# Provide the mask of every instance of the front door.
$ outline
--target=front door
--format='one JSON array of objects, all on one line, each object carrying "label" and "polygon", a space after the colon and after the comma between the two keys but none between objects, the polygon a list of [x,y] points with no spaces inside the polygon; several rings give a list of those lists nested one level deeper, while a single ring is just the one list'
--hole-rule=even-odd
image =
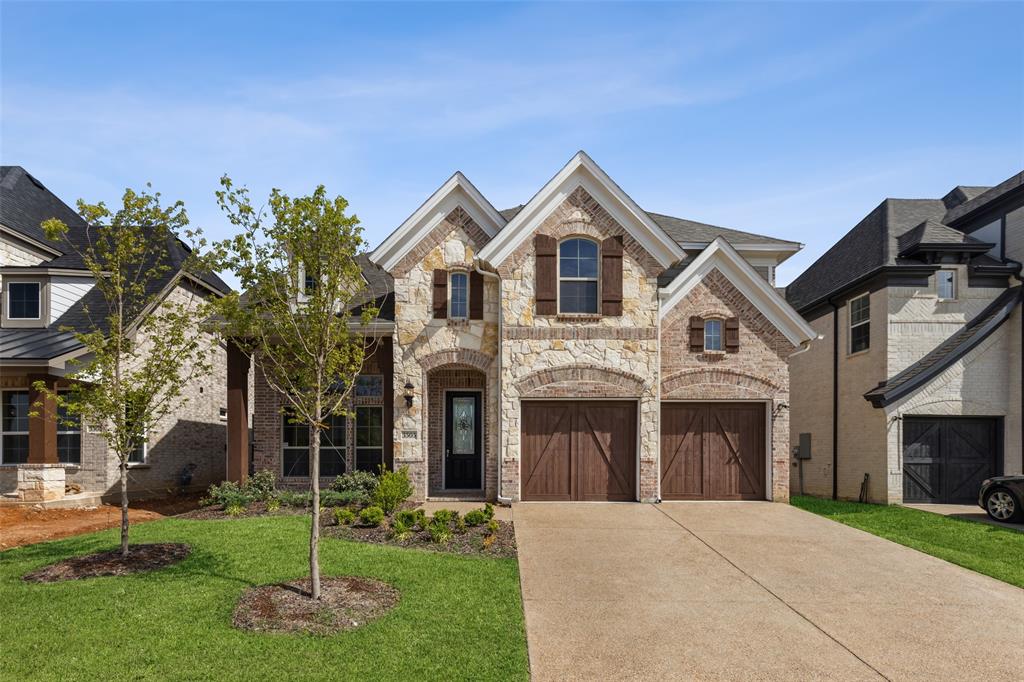
[{"label": "front door", "polygon": [[446,396],[445,423],[445,489],[482,489],[481,393],[477,392],[448,392]]}]

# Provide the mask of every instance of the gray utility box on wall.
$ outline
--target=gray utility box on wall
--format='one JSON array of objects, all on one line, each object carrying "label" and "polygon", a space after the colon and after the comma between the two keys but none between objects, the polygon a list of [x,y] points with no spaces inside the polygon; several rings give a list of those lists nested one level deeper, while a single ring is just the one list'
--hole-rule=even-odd
[{"label": "gray utility box on wall", "polygon": [[794,450],[794,458],[800,460],[806,460],[811,459],[811,433],[801,433],[799,436],[799,445]]}]

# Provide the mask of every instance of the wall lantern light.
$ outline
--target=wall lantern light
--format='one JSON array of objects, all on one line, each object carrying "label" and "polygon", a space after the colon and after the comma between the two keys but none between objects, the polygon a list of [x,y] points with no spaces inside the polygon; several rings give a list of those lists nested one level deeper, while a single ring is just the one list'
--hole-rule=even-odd
[{"label": "wall lantern light", "polygon": [[411,383],[407,381],[404,387],[405,391],[404,396],[406,403],[407,407],[410,408],[413,406],[413,402],[414,396],[413,391],[414,387]]}]

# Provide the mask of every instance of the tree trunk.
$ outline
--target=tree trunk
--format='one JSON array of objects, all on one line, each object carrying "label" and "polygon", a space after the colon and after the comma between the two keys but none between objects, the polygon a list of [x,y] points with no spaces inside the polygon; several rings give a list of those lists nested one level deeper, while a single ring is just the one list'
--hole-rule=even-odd
[{"label": "tree trunk", "polygon": [[319,428],[310,428],[310,469],[312,496],[311,505],[310,563],[311,589],[311,598],[319,601],[321,594],[319,559],[320,514],[319,459],[320,449]]},{"label": "tree trunk", "polygon": [[127,460],[123,458],[120,464],[121,510],[121,553],[122,557],[127,557],[129,552],[129,519],[128,512],[129,508],[127,478]]}]

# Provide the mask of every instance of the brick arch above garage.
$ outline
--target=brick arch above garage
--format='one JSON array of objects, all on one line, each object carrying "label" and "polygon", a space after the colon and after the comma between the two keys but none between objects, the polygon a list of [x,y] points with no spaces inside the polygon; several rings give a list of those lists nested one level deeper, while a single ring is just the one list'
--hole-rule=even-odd
[{"label": "brick arch above garage", "polygon": [[778,399],[787,390],[762,377],[729,368],[708,367],[679,371],[665,378],[661,385],[661,398],[668,400],[764,399]]},{"label": "brick arch above garage", "polygon": [[639,397],[645,393],[645,383],[642,378],[624,371],[591,365],[580,364],[548,368],[531,373],[516,382],[515,387],[521,398],[622,398]]}]

